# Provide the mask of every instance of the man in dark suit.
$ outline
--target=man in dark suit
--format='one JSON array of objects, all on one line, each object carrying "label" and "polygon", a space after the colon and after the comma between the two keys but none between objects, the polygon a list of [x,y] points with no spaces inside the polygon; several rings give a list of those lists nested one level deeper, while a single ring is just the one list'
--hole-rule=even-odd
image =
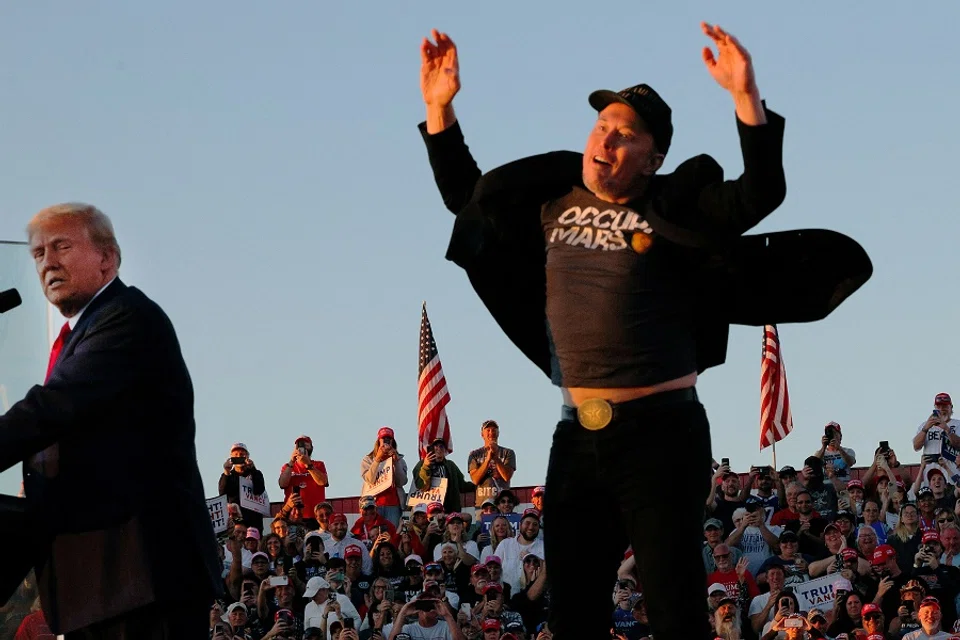
[{"label": "man in dark suit", "polygon": [[[457,215],[446,257],[465,269],[475,290],[508,337],[561,389],[563,404],[547,471],[545,507],[557,519],[545,534],[547,560],[561,557],[577,546],[581,505],[600,503],[614,505],[608,535],[589,567],[551,571],[550,630],[558,640],[609,635],[609,593],[583,587],[611,582],[628,543],[633,545],[654,636],[659,640],[705,638],[689,622],[706,618],[690,608],[701,602],[706,573],[698,553],[712,458],[708,421],[694,389],[700,371],[724,362],[729,323],[761,324],[822,318],[869,277],[869,263],[861,249],[827,231],[748,239],[739,237],[780,205],[786,190],[782,159],[784,120],[761,102],[749,54],[735,38],[718,27],[701,26],[720,54],[704,47],[703,60],[712,77],[733,98],[744,163],[744,175],[726,182],[720,165],[706,154],[690,158],[669,175],[658,175],[673,136],[671,109],[651,87],[641,84],[619,92],[596,91],[588,99],[598,116],[582,154],[562,151],[521,159],[482,175],[464,141],[451,103],[460,87],[457,51],[449,37],[436,31],[422,43],[421,87],[428,114],[421,128],[434,176],[447,208]],[[795,248],[808,237],[822,250],[835,243],[844,249],[825,267]],[[675,458],[662,452],[683,447],[685,472],[677,475]],[[663,477],[676,477],[668,495],[658,490]],[[783,273],[783,289],[767,284]]]},{"label": "man in dark suit", "polygon": [[[216,547],[196,460],[192,385],[173,326],[163,311],[140,291],[119,281],[120,252],[110,220],[94,206],[64,203],[39,212],[28,225],[29,245],[46,298],[68,319],[54,344],[44,385],[36,385],[0,419],[0,471],[24,461],[24,488],[34,545],[31,551],[46,620],[53,631],[71,639],[188,639],[208,637],[208,608],[222,590]],[[170,547],[171,532],[177,537],[176,549]]]}]

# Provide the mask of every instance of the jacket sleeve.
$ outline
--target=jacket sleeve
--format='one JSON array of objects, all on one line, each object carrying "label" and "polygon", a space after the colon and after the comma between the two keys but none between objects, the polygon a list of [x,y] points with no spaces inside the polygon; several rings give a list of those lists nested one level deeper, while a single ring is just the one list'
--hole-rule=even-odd
[{"label": "jacket sleeve", "polygon": [[427,134],[426,123],[421,122],[419,129],[427,149],[428,157],[436,183],[447,209],[456,215],[470,200],[481,173],[466,144],[458,122],[438,134]]},{"label": "jacket sleeve", "polygon": [[407,464],[404,458],[398,456],[397,463],[394,468],[394,485],[398,487],[403,488],[407,483],[409,478]]},{"label": "jacket sleeve", "polygon": [[251,474],[253,485],[253,493],[258,496],[263,494],[265,490],[265,480],[263,474],[259,469],[255,469]]},{"label": "jacket sleeve", "polygon": [[373,465],[374,459],[368,455],[361,459],[360,469],[362,478],[365,483],[371,483],[376,477],[376,470],[379,465],[375,466]]},{"label": "jacket sleeve", "polygon": [[226,495],[229,479],[229,474],[225,474],[221,473],[218,484],[218,495]]},{"label": "jacket sleeve", "polygon": [[476,485],[472,482],[467,482],[461,470],[453,463],[453,470],[459,485],[461,493],[468,493],[476,491]]},{"label": "jacket sleeve", "polygon": [[787,192],[782,157],[783,138],[785,122],[781,115],[766,109],[767,123],[762,125],[747,125],[736,119],[744,167],[743,173],[736,179],[724,181],[724,171],[716,161],[708,155],[701,155],[682,163],[672,175],[666,194],[666,214],[672,222],[719,237],[734,237],[742,234],[756,225],[782,203]]},{"label": "jacket sleeve", "polygon": [[76,438],[78,425],[95,431],[97,420],[83,420],[83,416],[92,415],[141,387],[151,373],[145,362],[163,361],[163,357],[155,351],[166,347],[166,340],[151,340],[151,334],[159,335],[162,329],[139,309],[123,306],[111,310],[89,327],[72,354],[59,362],[47,384],[33,386],[23,399],[12,406],[5,415],[0,416],[0,472],[57,442],[70,431]]},{"label": "jacket sleeve", "polygon": [[423,460],[420,460],[415,466],[413,472],[415,487],[419,490],[429,485],[430,479],[426,472]]}]

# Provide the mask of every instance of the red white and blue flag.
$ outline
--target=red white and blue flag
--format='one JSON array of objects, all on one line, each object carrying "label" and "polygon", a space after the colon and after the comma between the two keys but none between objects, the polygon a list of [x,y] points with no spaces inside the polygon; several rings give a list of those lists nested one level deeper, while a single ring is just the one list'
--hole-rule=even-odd
[{"label": "red white and blue flag", "polygon": [[760,446],[761,450],[786,437],[793,430],[786,375],[777,328],[773,325],[766,325],[764,329],[763,350],[761,364],[761,401]]},{"label": "red white and blue flag", "polygon": [[445,408],[450,400],[450,396],[424,301],[423,307],[420,332],[418,401],[419,413],[419,453],[421,458],[425,457],[429,444],[439,438],[445,441],[448,452],[453,452],[453,442]]}]

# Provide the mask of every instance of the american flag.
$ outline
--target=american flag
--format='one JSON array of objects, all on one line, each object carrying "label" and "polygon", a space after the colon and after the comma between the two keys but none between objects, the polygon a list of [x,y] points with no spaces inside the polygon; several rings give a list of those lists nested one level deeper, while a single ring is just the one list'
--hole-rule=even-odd
[{"label": "american flag", "polygon": [[444,438],[448,452],[453,452],[453,443],[445,408],[450,400],[450,396],[424,301],[423,306],[420,332],[418,402],[419,410],[419,452],[421,458],[425,457],[428,445],[437,438]]},{"label": "american flag", "polygon": [[790,408],[786,374],[781,352],[777,329],[775,325],[766,325],[764,329],[763,350],[761,364],[761,413],[760,446],[761,450],[786,437],[793,429],[792,417]]}]

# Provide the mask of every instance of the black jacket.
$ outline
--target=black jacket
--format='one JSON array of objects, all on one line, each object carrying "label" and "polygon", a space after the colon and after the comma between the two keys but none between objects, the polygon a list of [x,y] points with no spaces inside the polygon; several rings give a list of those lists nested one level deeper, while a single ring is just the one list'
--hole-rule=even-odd
[{"label": "black jacket", "polygon": [[[0,471],[52,446],[60,459],[55,473],[39,473],[25,464],[24,484],[32,547],[20,550],[17,561],[34,566],[46,621],[55,633],[65,633],[120,615],[150,603],[209,602],[223,590],[216,547],[196,459],[192,385],[173,326],[162,310],[141,292],[116,280],[91,302],[68,337],[47,383],[35,386],[0,419]],[[4,571],[2,584],[23,579],[21,571]],[[176,552],[171,552],[171,539],[176,540]]]},{"label": "black jacket", "polygon": [[[725,362],[729,324],[763,325],[821,320],[871,277],[872,266],[864,250],[853,239],[827,230],[802,230],[741,236],[779,206],[786,192],[782,161],[783,118],[767,109],[768,124],[757,126],[738,125],[745,171],[738,179],[724,181],[722,168],[711,156],[701,155],[685,161],[671,174],[654,176],[644,197],[628,206],[644,215],[655,231],[669,241],[701,251],[703,265],[697,290],[690,293],[699,299],[695,330],[698,372]],[[540,219],[541,204],[567,193],[574,186],[582,186],[582,154],[562,150],[517,160],[481,175],[457,124],[432,136],[420,125],[434,176],[446,206],[456,217],[446,257],[463,268],[480,298],[511,341],[549,377],[550,361],[545,313],[545,241]]]}]

